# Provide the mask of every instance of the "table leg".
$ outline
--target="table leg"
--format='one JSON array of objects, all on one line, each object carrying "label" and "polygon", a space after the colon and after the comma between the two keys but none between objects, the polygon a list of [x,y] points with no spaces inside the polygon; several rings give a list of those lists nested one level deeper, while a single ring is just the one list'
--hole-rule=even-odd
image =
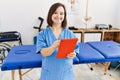
[{"label": "table leg", "polygon": [[108,74],[107,73],[107,71],[110,65],[110,62],[105,62],[105,66],[104,75]]},{"label": "table leg", "polygon": [[22,76],[21,69],[19,69],[19,76],[20,80],[22,80]]},{"label": "table leg", "polygon": [[12,80],[14,80],[14,75],[15,71],[13,69],[11,72]]}]

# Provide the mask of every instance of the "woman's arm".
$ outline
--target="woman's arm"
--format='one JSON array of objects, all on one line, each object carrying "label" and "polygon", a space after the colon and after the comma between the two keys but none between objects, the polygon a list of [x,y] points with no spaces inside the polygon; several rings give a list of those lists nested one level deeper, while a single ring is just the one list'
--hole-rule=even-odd
[{"label": "woman's arm", "polygon": [[42,56],[50,56],[59,45],[60,44],[60,40],[57,40],[49,47],[41,49],[40,54],[41,52]]}]

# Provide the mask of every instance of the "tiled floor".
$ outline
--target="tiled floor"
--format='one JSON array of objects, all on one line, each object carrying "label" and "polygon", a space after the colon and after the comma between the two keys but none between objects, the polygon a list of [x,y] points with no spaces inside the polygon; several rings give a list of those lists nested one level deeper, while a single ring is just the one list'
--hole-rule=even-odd
[{"label": "tiled floor", "polygon": [[[117,80],[115,79],[117,76],[118,80],[120,80],[120,69],[116,71],[113,71],[112,67],[110,70],[107,71],[113,75],[115,76],[112,76],[112,77],[108,75],[104,75],[103,71],[104,69],[103,65],[97,64],[98,65],[94,64],[93,65],[93,71],[91,71],[89,67],[85,64],[82,64],[78,65],[74,65],[74,71],[76,79],[77,80]],[[40,76],[40,74],[41,68],[36,68],[34,69],[25,75],[23,76],[23,80],[39,80]],[[11,71],[0,71],[0,80],[11,80]],[[18,72],[16,69],[15,76],[15,80],[19,80],[19,77]],[[25,69],[23,70],[21,71],[24,72],[27,70]]]}]

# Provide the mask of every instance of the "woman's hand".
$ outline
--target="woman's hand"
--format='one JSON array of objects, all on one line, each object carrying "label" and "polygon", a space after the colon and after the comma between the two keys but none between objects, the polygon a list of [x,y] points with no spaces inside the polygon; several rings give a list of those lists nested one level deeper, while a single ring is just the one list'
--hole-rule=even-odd
[{"label": "woman's hand", "polygon": [[60,40],[56,40],[53,44],[52,46],[54,49],[58,47],[60,44]]},{"label": "woman's hand", "polygon": [[60,44],[60,40],[56,40],[50,47],[44,48],[39,52],[44,56],[50,56],[59,45]]},{"label": "woman's hand", "polygon": [[76,53],[75,52],[71,52],[71,53],[67,55],[67,58],[72,59],[76,57]]}]

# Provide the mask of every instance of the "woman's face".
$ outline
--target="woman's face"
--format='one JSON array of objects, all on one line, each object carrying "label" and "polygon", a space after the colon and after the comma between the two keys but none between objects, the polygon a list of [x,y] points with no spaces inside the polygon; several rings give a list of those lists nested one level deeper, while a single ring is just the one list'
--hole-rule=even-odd
[{"label": "woman's face", "polygon": [[53,24],[60,24],[61,25],[64,19],[65,14],[64,13],[64,9],[61,5],[60,8],[59,6],[53,14],[52,17]]}]

